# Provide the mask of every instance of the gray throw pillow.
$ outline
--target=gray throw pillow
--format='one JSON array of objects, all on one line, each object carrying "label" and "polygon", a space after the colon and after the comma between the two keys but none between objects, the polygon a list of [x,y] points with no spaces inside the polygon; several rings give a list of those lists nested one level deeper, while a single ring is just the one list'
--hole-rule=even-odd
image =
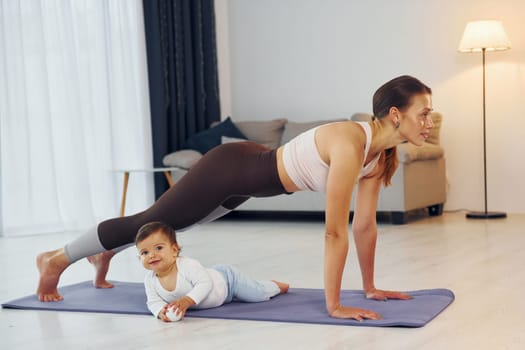
[{"label": "gray throw pillow", "polygon": [[280,118],[267,121],[243,121],[235,122],[235,124],[240,131],[251,141],[261,144],[273,149],[278,148],[280,145],[281,138],[287,119]]},{"label": "gray throw pillow", "polygon": [[315,127],[325,124],[329,123],[343,121],[347,119],[333,119],[331,120],[321,120],[309,122],[288,122],[285,127],[281,140],[282,145],[288,142],[295,137],[304,132]]}]

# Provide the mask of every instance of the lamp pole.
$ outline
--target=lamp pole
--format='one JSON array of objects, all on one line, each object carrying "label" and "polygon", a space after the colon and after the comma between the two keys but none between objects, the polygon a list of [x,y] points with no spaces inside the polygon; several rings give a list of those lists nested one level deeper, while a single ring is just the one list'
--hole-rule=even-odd
[{"label": "lamp pole", "polygon": [[484,166],[484,211],[486,217],[488,213],[487,198],[487,177],[486,154],[486,98],[485,75],[485,58],[486,48],[482,48],[482,64],[483,70],[482,77],[483,101],[483,152],[484,158],[483,156]]},{"label": "lamp pole", "polygon": [[483,103],[483,156],[484,178],[484,212],[470,212],[466,214],[466,218],[483,219],[500,218],[504,218],[507,216],[505,212],[488,212],[487,187],[487,182],[486,149],[486,104],[485,63],[485,58],[486,48],[482,47],[482,81]]}]

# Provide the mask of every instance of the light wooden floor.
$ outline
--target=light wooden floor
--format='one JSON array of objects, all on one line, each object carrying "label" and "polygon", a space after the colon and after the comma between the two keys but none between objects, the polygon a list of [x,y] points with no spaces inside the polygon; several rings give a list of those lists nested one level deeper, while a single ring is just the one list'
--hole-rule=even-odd
[{"label": "light wooden floor", "polygon": [[[449,288],[455,292],[456,300],[450,307],[425,327],[416,329],[352,327],[262,322],[195,319],[188,318],[179,323],[165,324],[149,316],[0,310],[0,348],[5,349],[155,349],[441,349],[525,349],[525,302],[522,294],[525,289],[525,215],[510,215],[508,219],[489,221],[466,220],[463,213],[446,213],[439,218],[416,217],[408,225],[396,226],[381,223],[376,260],[376,285],[382,288],[405,290],[433,288]],[[184,254],[200,259],[203,264],[233,263],[255,277],[286,280],[294,287],[322,288],[323,224],[318,221],[278,221],[222,220],[179,235]],[[33,259],[38,252],[57,247],[75,237],[74,233],[18,238],[0,238],[0,271],[3,281],[0,285],[0,301],[4,302],[34,292],[37,275]],[[115,258],[109,277],[117,280],[142,281],[143,272],[132,247]],[[61,285],[91,279],[91,266],[84,260],[72,266],[62,277]],[[347,262],[343,287],[347,289],[360,289],[360,280],[355,253],[352,249]]]}]

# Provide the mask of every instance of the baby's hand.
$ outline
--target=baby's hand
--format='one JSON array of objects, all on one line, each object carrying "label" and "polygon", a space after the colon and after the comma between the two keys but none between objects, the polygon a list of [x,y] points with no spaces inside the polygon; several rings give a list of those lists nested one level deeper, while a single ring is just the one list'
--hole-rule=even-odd
[{"label": "baby's hand", "polygon": [[164,322],[171,322],[169,318],[168,318],[166,314],[169,306],[169,304],[166,304],[160,312],[159,311],[158,318]]},{"label": "baby's hand", "polygon": [[163,308],[159,313],[159,318],[165,322],[169,322],[178,321],[184,318],[187,309],[191,306],[195,304],[195,302],[189,296],[185,296],[181,298],[170,303],[171,304],[166,304]]},{"label": "baby's hand", "polygon": [[166,316],[171,322],[175,322],[181,320],[183,317],[183,313],[177,308],[173,306],[167,309]]},{"label": "baby's hand", "polygon": [[171,304],[166,304],[163,308],[159,313],[158,318],[165,322],[173,322],[178,321],[182,319],[184,315],[175,305]]},{"label": "baby's hand", "polygon": [[172,308],[174,309],[172,310],[178,310],[178,313],[180,313],[182,318],[183,318],[186,312],[189,307],[196,304],[194,300],[187,296],[185,296],[181,298],[177,300],[176,300],[169,304],[168,310]]}]

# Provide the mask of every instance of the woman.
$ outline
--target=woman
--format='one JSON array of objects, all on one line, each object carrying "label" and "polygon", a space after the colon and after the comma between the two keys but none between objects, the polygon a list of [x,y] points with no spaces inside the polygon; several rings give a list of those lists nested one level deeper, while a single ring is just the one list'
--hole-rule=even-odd
[{"label": "woman", "polygon": [[95,287],[107,288],[112,286],[105,279],[111,257],[121,248],[133,243],[136,233],[143,224],[153,221],[163,221],[179,231],[186,229],[195,224],[210,221],[225,214],[251,197],[262,197],[307,190],[326,192],[326,216],[324,281],[327,312],[334,318],[377,319],[382,317],[373,311],[340,305],[340,295],[342,276],[348,250],[348,224],[351,199],[354,185],[358,183],[356,196],[352,229],[361,269],[363,288],[368,298],[380,300],[392,299],[410,299],[407,294],[376,289],[374,282],[374,263],[377,232],[376,209],[381,184],[388,185],[397,166],[396,145],[407,141],[420,147],[428,136],[433,124],[431,117],[431,89],[417,79],[409,76],[400,76],[382,85],[373,96],[373,121],[360,123],[349,121],[326,124],[305,132],[276,150],[272,150],[251,142],[232,143],[219,146],[207,153],[177,184],[162,195],[152,207],[136,215],[104,221],[95,229],[69,243],[63,248],[41,254],[37,259],[40,279],[37,295],[41,301],[56,301],[62,299],[57,290],[60,274],[72,263],[86,256],[96,267]]}]

